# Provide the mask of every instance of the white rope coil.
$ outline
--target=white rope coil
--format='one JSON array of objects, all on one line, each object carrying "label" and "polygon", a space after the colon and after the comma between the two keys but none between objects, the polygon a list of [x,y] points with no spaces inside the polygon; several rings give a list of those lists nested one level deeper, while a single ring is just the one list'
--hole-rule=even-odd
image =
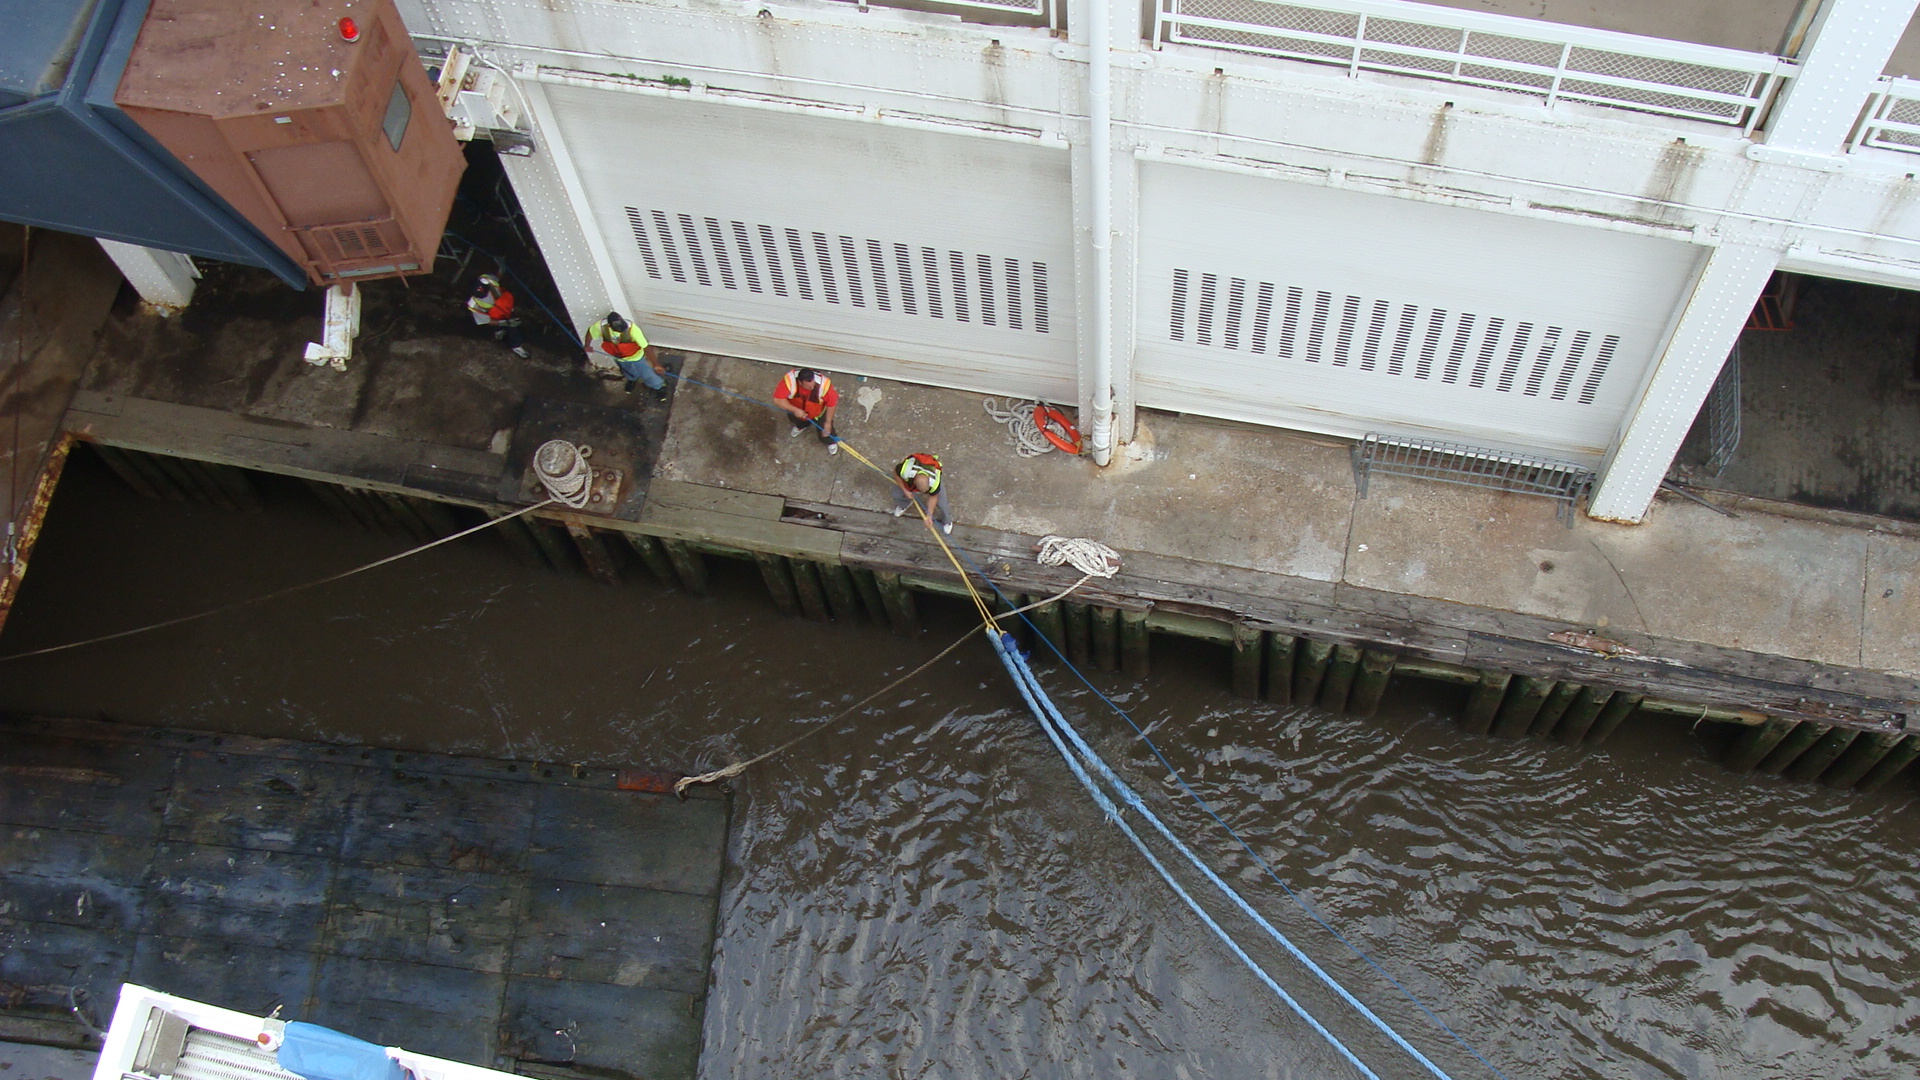
[{"label": "white rope coil", "polygon": [[1120,556],[1110,547],[1090,539],[1047,535],[1039,541],[1037,559],[1042,565],[1055,566],[1068,565],[1090,577],[1110,578],[1119,571],[1121,564]]},{"label": "white rope coil", "polygon": [[1007,426],[1006,440],[1014,446],[1018,455],[1024,458],[1033,457],[1053,451],[1056,447],[1042,435],[1033,415],[1040,402],[1035,400],[984,398],[982,404],[987,415],[996,422]]},{"label": "white rope coil", "polygon": [[576,446],[564,440],[554,439],[543,443],[534,454],[533,465],[536,476],[553,499],[575,509],[585,507],[591,495],[592,473],[586,459],[592,454],[589,446]]}]

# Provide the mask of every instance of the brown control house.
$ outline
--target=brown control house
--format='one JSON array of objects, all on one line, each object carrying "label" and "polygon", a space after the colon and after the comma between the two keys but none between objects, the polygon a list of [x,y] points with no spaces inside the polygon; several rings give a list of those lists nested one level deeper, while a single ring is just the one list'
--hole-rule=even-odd
[{"label": "brown control house", "polygon": [[129,116],[302,266],[317,286],[431,271],[465,158],[392,0],[373,0],[153,0],[114,99]]}]

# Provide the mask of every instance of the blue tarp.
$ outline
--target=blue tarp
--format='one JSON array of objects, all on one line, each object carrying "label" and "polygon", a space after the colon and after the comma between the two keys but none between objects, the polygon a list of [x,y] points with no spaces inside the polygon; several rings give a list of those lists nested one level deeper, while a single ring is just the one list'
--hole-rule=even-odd
[{"label": "blue tarp", "polygon": [[278,1056],[281,1067],[309,1080],[406,1080],[407,1073],[382,1047],[328,1028],[304,1022],[288,1022]]}]

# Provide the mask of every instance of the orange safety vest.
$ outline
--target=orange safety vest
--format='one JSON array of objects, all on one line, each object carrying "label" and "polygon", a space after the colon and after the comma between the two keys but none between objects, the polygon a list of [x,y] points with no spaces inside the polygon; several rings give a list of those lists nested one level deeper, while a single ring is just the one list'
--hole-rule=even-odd
[{"label": "orange safety vest", "polygon": [[591,325],[588,329],[587,335],[590,343],[597,337],[601,351],[616,359],[629,361],[643,351],[645,340],[633,323],[629,322],[626,329],[616,334],[602,320]]},{"label": "orange safety vest", "polygon": [[824,403],[832,389],[831,377],[816,371],[815,376],[816,381],[813,395],[803,395],[800,390],[797,375],[799,369],[791,369],[784,375],[782,387],[788,400],[801,405],[803,411],[807,412],[810,418],[817,416],[818,412],[807,407],[809,404],[820,405],[824,408]]},{"label": "orange safety vest", "polygon": [[930,484],[927,494],[938,493],[942,480],[942,468],[939,459],[934,455],[927,453],[915,453],[902,460],[897,471],[900,478],[911,489],[912,481],[916,476],[924,474],[930,476]]}]

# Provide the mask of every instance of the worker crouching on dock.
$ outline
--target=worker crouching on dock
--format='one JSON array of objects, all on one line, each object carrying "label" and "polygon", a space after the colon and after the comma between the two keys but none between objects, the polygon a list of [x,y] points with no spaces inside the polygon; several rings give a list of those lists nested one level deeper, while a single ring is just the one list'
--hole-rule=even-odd
[{"label": "worker crouching on dock", "polygon": [[792,429],[789,436],[796,437],[809,427],[815,429],[821,441],[826,444],[829,454],[838,454],[840,447],[834,424],[839,396],[828,375],[805,368],[788,371],[775,391],[774,404],[788,413]]},{"label": "worker crouching on dock", "polygon": [[515,296],[503,286],[499,278],[491,274],[480,275],[467,303],[467,309],[477,325],[488,329],[495,340],[501,342],[520,358],[528,358],[530,354],[524,343],[520,329],[520,319],[514,314]]},{"label": "worker crouching on dock", "polygon": [[892,512],[895,516],[902,516],[910,506],[917,506],[922,512],[928,512],[944,533],[950,534],[953,528],[947,486],[944,482],[942,466],[937,457],[929,453],[914,453],[902,460],[895,469],[899,483],[894,493],[895,505]]}]

